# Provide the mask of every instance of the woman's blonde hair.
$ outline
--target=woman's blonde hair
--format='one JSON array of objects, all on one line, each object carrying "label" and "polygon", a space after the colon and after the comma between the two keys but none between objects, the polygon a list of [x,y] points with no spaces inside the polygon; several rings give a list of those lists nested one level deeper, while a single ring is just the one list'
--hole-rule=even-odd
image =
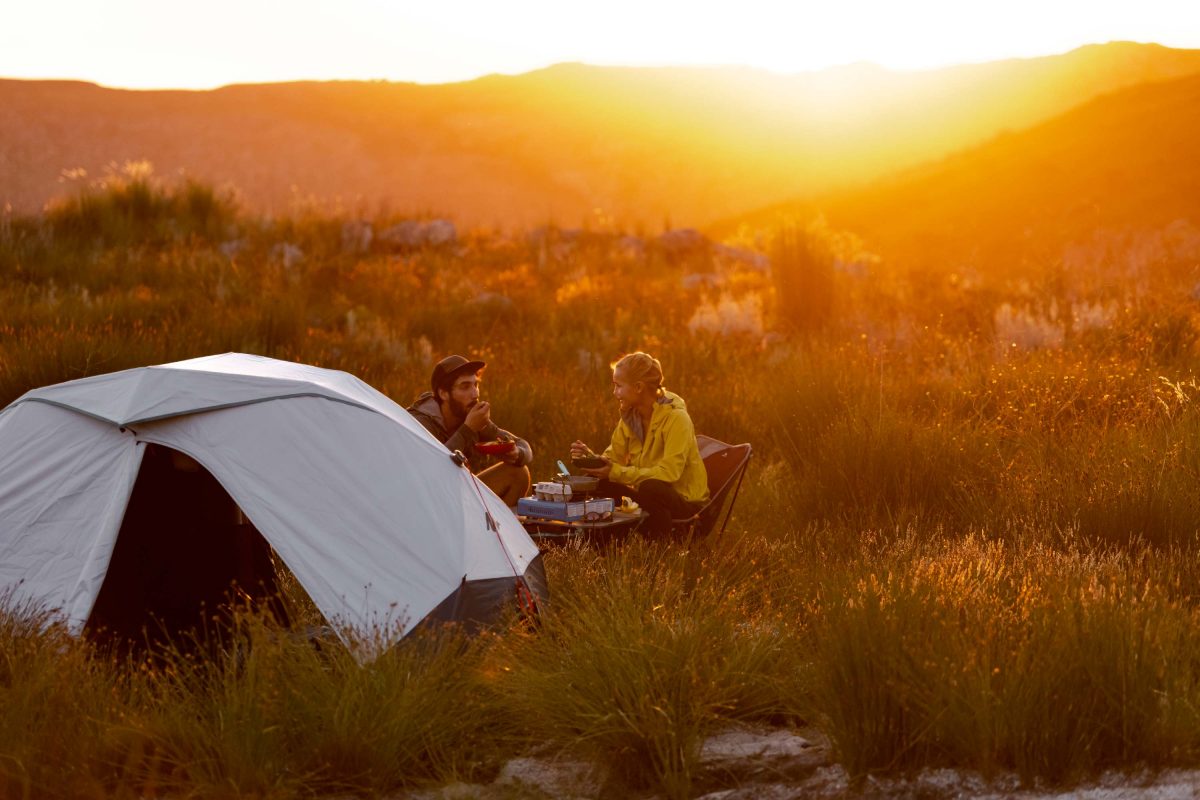
[{"label": "woman's blonde hair", "polygon": [[641,382],[649,388],[657,395],[661,395],[663,391],[663,373],[660,361],[647,353],[639,351],[625,355],[610,365],[615,374],[616,369],[621,369],[626,379],[632,383]]}]

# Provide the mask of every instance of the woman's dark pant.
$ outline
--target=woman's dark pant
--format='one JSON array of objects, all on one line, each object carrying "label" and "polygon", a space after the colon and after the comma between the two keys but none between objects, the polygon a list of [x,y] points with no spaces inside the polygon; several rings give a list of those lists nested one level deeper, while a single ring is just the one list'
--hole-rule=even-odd
[{"label": "woman's dark pant", "polygon": [[668,482],[653,479],[644,481],[637,489],[605,479],[600,481],[596,494],[603,497],[611,497],[619,501],[622,496],[629,496],[649,515],[641,529],[651,536],[664,537],[670,533],[672,519],[681,519],[691,517],[703,504],[686,501]]}]

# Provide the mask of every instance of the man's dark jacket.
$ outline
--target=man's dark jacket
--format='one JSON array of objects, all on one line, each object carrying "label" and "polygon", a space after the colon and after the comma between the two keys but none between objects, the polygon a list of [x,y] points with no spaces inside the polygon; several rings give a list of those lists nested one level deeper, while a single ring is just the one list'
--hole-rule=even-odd
[{"label": "man's dark jacket", "polygon": [[474,446],[477,442],[493,441],[502,436],[515,440],[518,452],[516,466],[528,466],[532,460],[532,452],[529,443],[500,428],[493,422],[477,433],[463,423],[454,431],[447,431],[439,403],[433,393],[427,391],[420,395],[417,399],[407,410],[428,430],[451,451],[459,450],[468,458],[471,471],[477,473],[494,462],[493,457],[477,452]]}]

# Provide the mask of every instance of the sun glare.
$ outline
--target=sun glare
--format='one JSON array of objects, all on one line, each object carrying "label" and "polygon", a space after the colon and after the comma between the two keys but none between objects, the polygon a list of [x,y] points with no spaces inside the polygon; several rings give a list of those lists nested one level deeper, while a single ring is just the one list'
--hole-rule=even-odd
[{"label": "sun glare", "polygon": [[454,0],[429,8],[370,0],[350,0],[336,8],[310,1],[282,6],[275,3],[215,0],[203,10],[171,4],[152,6],[127,0],[65,8],[62,0],[14,6],[0,31],[0,77],[86,79],[114,86],[200,88],[230,83],[314,79],[381,79],[424,82],[465,80],[489,73],[519,73],[562,61],[614,65],[745,65],[789,74],[866,61],[894,69],[927,69],[951,64],[1060,53],[1084,44],[1114,40],[1150,41],[1177,47],[1200,47],[1200,10],[1172,0],[1148,0],[1139,4],[1017,1],[999,4],[922,0],[901,4],[871,0],[818,4],[750,0],[731,6],[614,1],[603,7],[521,0],[503,4]]}]

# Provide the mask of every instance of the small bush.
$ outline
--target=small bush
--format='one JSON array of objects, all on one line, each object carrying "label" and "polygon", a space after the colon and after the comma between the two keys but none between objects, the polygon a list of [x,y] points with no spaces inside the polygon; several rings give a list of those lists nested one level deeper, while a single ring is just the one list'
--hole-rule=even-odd
[{"label": "small bush", "polygon": [[810,333],[821,330],[832,321],[835,311],[835,288],[833,258],[814,232],[792,223],[781,227],[776,233],[770,248],[771,268],[776,290],[776,312],[779,323],[784,329],[800,333]]},{"label": "small bush", "polygon": [[176,790],[216,797],[238,794],[289,797],[316,791],[384,793],[456,777],[468,778],[495,766],[493,753],[512,737],[478,679],[482,641],[469,642],[460,632],[450,629],[411,636],[363,664],[353,653],[380,650],[369,642],[349,649],[331,641],[319,649],[304,637],[275,630],[261,618],[239,616],[235,633],[216,660],[197,660],[186,653],[197,648],[175,649],[150,680],[157,702],[147,713],[147,725],[154,733],[154,741],[172,767],[170,775]]},{"label": "small bush", "polygon": [[135,731],[126,731],[131,706],[130,693],[114,666],[92,657],[87,647],[70,635],[52,613],[27,604],[14,604],[10,597],[0,604],[0,736],[0,796],[8,798],[60,798],[104,795],[113,785],[141,786],[141,768],[145,753],[144,742]]},{"label": "small bush", "polygon": [[128,246],[140,244],[160,244],[172,241],[197,239],[211,242],[219,240],[236,217],[236,207],[231,197],[221,195],[210,186],[191,180],[169,187],[154,178],[148,165],[132,164],[101,182],[83,187],[75,194],[51,206],[46,213],[46,221],[55,236],[77,243],[105,246]]},{"label": "small bush", "polygon": [[702,736],[722,720],[760,719],[795,710],[796,697],[789,692],[792,665],[780,658],[789,635],[786,622],[741,595],[753,588],[725,572],[734,559],[727,557],[689,566],[690,555],[639,540],[623,550],[601,557],[584,551],[570,554],[554,573],[555,598],[538,632],[511,638],[501,650],[496,686],[515,716],[527,722],[532,737],[586,750],[604,761],[620,781],[637,786],[657,786],[673,797],[687,797],[696,774]]}]

